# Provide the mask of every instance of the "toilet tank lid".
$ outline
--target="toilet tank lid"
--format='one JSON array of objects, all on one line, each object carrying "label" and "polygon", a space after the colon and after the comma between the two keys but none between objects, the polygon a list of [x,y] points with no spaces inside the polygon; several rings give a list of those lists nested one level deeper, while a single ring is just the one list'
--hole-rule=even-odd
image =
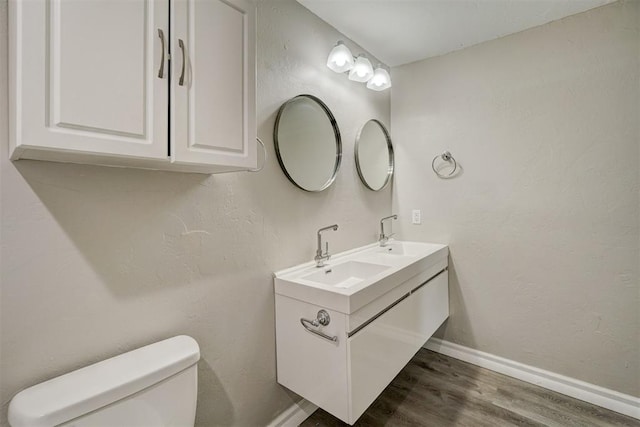
[{"label": "toilet tank lid", "polygon": [[49,380],[26,389],[14,396],[9,406],[9,423],[14,427],[28,426],[33,427],[58,425],[100,408],[144,389],[196,364],[200,357],[199,346],[193,338],[183,335],[167,339],[111,358]]}]

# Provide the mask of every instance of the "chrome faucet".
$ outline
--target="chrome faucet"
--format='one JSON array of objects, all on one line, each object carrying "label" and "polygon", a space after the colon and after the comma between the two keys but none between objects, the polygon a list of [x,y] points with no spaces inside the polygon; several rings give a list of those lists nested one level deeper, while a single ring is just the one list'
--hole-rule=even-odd
[{"label": "chrome faucet", "polygon": [[326,249],[324,254],[322,248],[322,240],[321,233],[324,231],[331,230],[336,231],[339,225],[335,224],[330,226],[324,227],[319,229],[317,233],[317,249],[315,259],[316,263],[316,267],[320,268],[324,266],[324,262],[329,260],[330,256],[328,248],[328,242],[326,242]]},{"label": "chrome faucet", "polygon": [[380,221],[380,231],[381,229],[379,240],[380,246],[382,247],[386,246],[387,243],[390,237],[391,237],[396,233],[392,233],[388,235],[385,234],[384,227],[384,221],[390,219],[398,220],[397,219],[397,215],[395,214],[382,218]]}]

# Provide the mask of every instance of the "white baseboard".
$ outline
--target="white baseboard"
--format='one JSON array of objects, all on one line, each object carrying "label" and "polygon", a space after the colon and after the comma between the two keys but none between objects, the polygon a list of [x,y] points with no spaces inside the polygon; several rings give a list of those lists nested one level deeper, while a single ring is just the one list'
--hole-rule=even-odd
[{"label": "white baseboard", "polygon": [[507,359],[477,350],[432,337],[424,346],[424,348],[524,381],[604,408],[635,418],[640,420],[640,398],[618,392],[585,382]]},{"label": "white baseboard", "polygon": [[282,413],[266,427],[297,427],[319,408],[312,403],[304,399],[294,404]]}]

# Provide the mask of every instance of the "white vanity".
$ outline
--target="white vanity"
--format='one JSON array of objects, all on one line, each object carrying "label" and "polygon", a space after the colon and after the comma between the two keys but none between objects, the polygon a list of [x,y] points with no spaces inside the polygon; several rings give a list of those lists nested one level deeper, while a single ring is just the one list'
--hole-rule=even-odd
[{"label": "white vanity", "polygon": [[279,383],[349,424],[353,424],[438,328],[449,315],[448,280],[448,247],[444,245],[412,242],[391,241],[384,247],[370,245],[333,256],[322,268],[311,262],[275,273],[276,330],[277,348],[277,379]]}]

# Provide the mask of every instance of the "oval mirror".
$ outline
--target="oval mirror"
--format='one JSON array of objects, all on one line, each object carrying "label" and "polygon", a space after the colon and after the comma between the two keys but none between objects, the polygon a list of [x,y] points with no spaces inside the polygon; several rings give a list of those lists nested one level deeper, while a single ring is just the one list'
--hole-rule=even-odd
[{"label": "oval mirror", "polygon": [[358,135],[356,139],[355,150],[355,159],[357,171],[360,178],[364,185],[369,189],[375,191],[383,190],[389,183],[394,171],[394,153],[391,139],[388,132],[383,124],[379,120],[372,119],[365,123]]},{"label": "oval mirror", "polygon": [[294,185],[306,191],[313,192],[319,192],[329,187],[334,181],[341,162],[342,148],[340,133],[335,118],[327,106],[318,98],[311,95],[302,94],[290,99],[281,106],[276,117],[274,132],[275,149],[280,166],[287,177]]}]

